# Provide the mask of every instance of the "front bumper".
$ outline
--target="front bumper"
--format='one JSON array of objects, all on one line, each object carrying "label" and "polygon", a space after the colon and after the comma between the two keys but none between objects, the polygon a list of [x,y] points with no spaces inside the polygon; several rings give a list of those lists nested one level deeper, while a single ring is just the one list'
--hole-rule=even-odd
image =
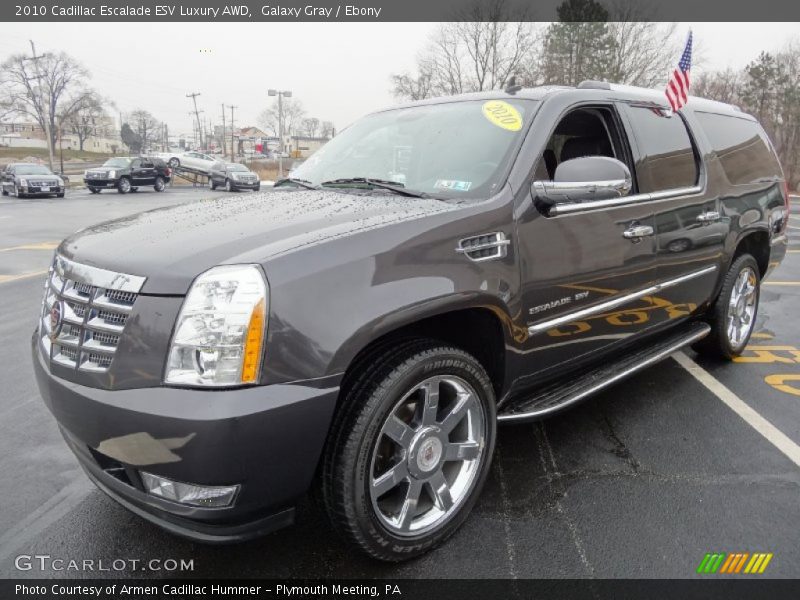
[{"label": "front bumper", "polygon": [[252,182],[241,182],[233,180],[231,182],[233,187],[236,189],[249,189],[254,190],[259,189],[260,185],[260,181]]},{"label": "front bumper", "polygon": [[84,178],[84,183],[87,187],[100,188],[116,188],[119,182],[119,179],[104,179]]},{"label": "front bumper", "polygon": [[51,195],[63,193],[65,192],[65,186],[48,186],[48,190],[43,190],[41,186],[19,186],[18,189],[20,193],[32,195]]},{"label": "front bumper", "polygon": [[[175,534],[200,542],[220,543],[242,541],[292,523],[295,503],[309,488],[322,451],[339,388],[299,384],[287,384],[214,391],[162,387],[111,391],[79,385],[51,375],[34,336],[33,357],[35,376],[44,401],[56,419],[67,442],[86,472],[98,487],[131,511]],[[139,474],[140,470],[183,482],[209,486],[240,484],[241,488],[233,506],[224,508],[189,507],[145,493]]]}]

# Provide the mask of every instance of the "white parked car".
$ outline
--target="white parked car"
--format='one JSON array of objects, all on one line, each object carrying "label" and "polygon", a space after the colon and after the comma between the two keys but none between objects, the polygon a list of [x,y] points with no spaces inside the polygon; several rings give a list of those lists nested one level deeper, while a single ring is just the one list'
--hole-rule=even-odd
[{"label": "white parked car", "polygon": [[172,153],[159,154],[159,156],[165,159],[171,168],[183,167],[200,171],[207,173],[210,171],[212,165],[219,160],[208,154],[195,151],[187,151],[187,152],[171,154]]}]

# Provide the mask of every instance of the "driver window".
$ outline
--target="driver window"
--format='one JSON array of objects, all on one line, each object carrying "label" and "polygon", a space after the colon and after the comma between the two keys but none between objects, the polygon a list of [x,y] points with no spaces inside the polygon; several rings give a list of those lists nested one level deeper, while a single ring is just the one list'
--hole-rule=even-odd
[{"label": "driver window", "polygon": [[567,114],[558,124],[537,162],[534,178],[539,181],[553,180],[557,166],[567,160],[588,156],[603,156],[617,159],[627,163],[624,157],[619,134],[610,108],[602,107],[588,107],[575,110]]},{"label": "driver window", "polygon": [[141,162],[140,160],[136,159],[137,160],[133,160],[131,164],[131,168],[140,168]]}]

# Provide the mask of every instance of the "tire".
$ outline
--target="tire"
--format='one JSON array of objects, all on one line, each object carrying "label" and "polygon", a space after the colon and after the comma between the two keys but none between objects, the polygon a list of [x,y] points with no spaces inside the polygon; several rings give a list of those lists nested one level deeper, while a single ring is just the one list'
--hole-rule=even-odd
[{"label": "tire", "polygon": [[226,179],[225,182],[225,189],[227,192],[231,192],[235,191],[235,189],[232,185],[230,179]]},{"label": "tire", "polygon": [[[749,254],[743,254],[736,258],[726,274],[718,298],[706,314],[706,318],[711,326],[711,331],[707,337],[693,346],[701,354],[727,359],[735,358],[744,350],[754,329],[760,296],[760,271],[756,260]],[[739,301],[733,300],[739,295]]]},{"label": "tire", "polygon": [[58,199],[59,198],[63,198],[65,197],[65,193],[60,193],[56,195]]},{"label": "tire", "polygon": [[168,161],[169,166],[174,169],[180,166],[180,161],[178,158],[174,157]]},{"label": "tire", "polygon": [[[348,385],[326,446],[322,469],[321,490],[327,514],[335,530],[353,545],[372,557],[389,562],[399,562],[422,554],[441,544],[461,526],[476,501],[488,473],[494,448],[496,429],[495,397],[490,379],[478,361],[464,351],[429,340],[413,340],[382,348],[381,352],[360,363],[353,385]],[[422,411],[424,404],[415,400],[432,397],[425,391],[439,388],[438,411]],[[467,401],[455,393],[467,393]],[[455,412],[456,401],[462,407]]]},{"label": "tire", "polygon": [[259,192],[260,190],[260,185],[261,184],[257,185],[254,189],[255,192]]},{"label": "tire", "polygon": [[89,191],[93,194],[98,194],[102,191],[98,188],[92,187],[88,187]]},{"label": "tire", "polygon": [[137,187],[131,187],[130,191],[133,193],[134,192],[138,192],[139,188]]},{"label": "tire", "polygon": [[8,196],[9,194],[8,190],[7,190],[4,185],[2,188],[2,196]]},{"label": "tire", "polygon": [[164,179],[160,176],[157,176],[155,180],[154,186],[154,190],[157,192],[162,192],[165,190],[166,186]]},{"label": "tire", "polygon": [[130,192],[132,188],[131,183],[129,178],[124,177],[119,180],[117,185],[117,189],[118,193],[123,194]]},{"label": "tire", "polygon": [[13,194],[16,198],[20,199],[27,198],[26,194],[20,193],[18,187],[14,184],[13,190]]},{"label": "tire", "polygon": [[209,187],[211,191],[217,190],[216,189],[216,182],[212,179],[214,178],[209,177]]}]

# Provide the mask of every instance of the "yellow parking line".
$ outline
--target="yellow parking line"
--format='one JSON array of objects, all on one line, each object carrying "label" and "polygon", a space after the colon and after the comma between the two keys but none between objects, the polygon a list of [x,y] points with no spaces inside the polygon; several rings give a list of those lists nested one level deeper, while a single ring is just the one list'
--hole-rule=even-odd
[{"label": "yellow parking line", "polygon": [[18,246],[4,248],[0,248],[0,252],[5,252],[21,250],[52,250],[58,247],[58,242],[42,242],[38,243],[26,244]]},{"label": "yellow parking line", "polygon": [[24,273],[16,275],[0,275],[0,284],[34,277],[43,275],[48,273],[48,269],[39,271]]},{"label": "yellow parking line", "polygon": [[800,282],[794,281],[765,281],[761,283],[764,285],[787,286],[800,286]]},{"label": "yellow parking line", "polygon": [[787,250],[787,253],[800,253],[800,250]]}]

